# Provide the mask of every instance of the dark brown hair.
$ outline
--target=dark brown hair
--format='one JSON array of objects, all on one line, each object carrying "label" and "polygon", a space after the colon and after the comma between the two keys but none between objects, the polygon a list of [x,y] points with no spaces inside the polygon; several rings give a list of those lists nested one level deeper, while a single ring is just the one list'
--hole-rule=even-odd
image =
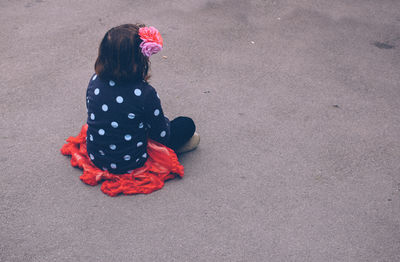
[{"label": "dark brown hair", "polygon": [[141,27],[146,27],[142,24],[125,24],[113,28],[108,31],[101,42],[97,59],[95,63],[95,73],[101,78],[107,80],[112,80],[121,82],[132,81],[147,81],[150,77],[149,72],[150,62],[148,58],[142,54],[139,46],[142,40],[140,38],[138,34]]}]

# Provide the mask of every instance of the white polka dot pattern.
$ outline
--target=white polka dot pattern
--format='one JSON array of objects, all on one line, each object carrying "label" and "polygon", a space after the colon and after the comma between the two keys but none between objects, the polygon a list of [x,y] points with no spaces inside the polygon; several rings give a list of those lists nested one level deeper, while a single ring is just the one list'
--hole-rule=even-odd
[{"label": "white polka dot pattern", "polygon": [[109,79],[106,82],[101,79],[97,79],[97,75],[93,75],[87,94],[88,133],[87,136],[89,157],[99,163],[99,168],[119,173],[129,170],[133,170],[144,163],[150,157],[146,151],[146,137],[150,135],[163,143],[167,134],[168,123],[164,119],[160,103],[159,96],[152,87],[149,87],[142,83],[135,85],[131,88],[123,88],[119,83]]}]

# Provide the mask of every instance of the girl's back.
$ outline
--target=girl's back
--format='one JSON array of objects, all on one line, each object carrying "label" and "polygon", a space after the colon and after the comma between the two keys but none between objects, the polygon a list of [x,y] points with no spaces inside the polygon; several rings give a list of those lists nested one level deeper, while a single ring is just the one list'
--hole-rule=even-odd
[{"label": "girl's back", "polygon": [[144,82],[131,82],[119,83],[112,80],[106,81],[95,75],[91,79],[87,91],[87,100],[88,118],[87,147],[89,156],[94,164],[100,167],[104,170],[109,170],[115,173],[125,173],[136,168],[143,166],[147,158],[147,134],[149,127],[153,127],[150,131],[156,131],[155,138],[162,143],[168,138],[169,132],[166,119],[164,118],[160,102],[153,87]]}]

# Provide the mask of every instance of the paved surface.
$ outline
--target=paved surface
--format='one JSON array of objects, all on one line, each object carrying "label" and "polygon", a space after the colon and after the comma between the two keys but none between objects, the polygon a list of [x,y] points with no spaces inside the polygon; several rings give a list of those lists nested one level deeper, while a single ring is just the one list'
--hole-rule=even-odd
[{"label": "paved surface", "polygon": [[[396,0],[366,1],[359,0],[203,1],[114,0],[78,1],[5,0],[0,2],[0,94],[1,106],[0,261],[330,261],[400,261],[400,89],[400,2]],[[199,149],[180,158],[186,169],[186,178],[168,182],[165,188],[152,194],[111,198],[101,193],[100,188],[86,186],[78,179],[80,171],[70,167],[68,158],[61,156],[59,150],[65,138],[78,132],[85,119],[85,92],[100,41],[107,29],[118,24],[138,21],[157,26],[164,36],[165,50],[152,58],[153,83],[160,93],[165,111],[171,117],[183,114],[195,118],[202,138]]]}]

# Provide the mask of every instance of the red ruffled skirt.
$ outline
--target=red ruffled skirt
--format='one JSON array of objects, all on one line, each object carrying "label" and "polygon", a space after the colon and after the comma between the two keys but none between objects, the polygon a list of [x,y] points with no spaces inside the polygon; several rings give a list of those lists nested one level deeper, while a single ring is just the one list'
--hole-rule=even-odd
[{"label": "red ruffled skirt", "polygon": [[69,137],[61,149],[62,155],[71,155],[71,165],[83,169],[83,173],[79,178],[86,184],[94,186],[102,182],[101,191],[110,196],[116,196],[121,193],[126,195],[139,193],[148,194],[160,189],[164,186],[165,181],[171,179],[184,176],[184,168],[179,162],[175,152],[171,149],[155,141],[149,139],[147,147],[148,159],[143,166],[134,170],[130,173],[117,175],[101,170],[92,163],[88,156],[86,146],[86,133],[88,126],[84,124],[78,136],[74,137]]}]

